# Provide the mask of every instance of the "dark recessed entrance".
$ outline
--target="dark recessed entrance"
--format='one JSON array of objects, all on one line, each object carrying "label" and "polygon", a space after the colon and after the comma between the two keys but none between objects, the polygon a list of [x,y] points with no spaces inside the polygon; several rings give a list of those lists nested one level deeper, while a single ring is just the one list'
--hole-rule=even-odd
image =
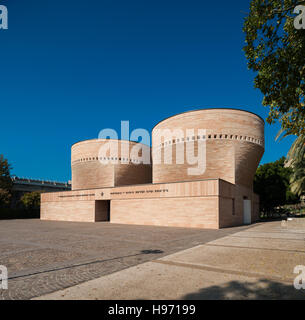
[{"label": "dark recessed entrance", "polygon": [[96,200],[95,203],[95,222],[102,221],[110,221],[110,200]]}]

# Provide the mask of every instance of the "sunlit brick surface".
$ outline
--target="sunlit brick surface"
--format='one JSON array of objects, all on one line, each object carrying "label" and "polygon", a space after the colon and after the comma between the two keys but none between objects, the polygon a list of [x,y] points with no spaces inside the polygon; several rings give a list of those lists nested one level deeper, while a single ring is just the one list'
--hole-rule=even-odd
[{"label": "sunlit brick surface", "polygon": [[[220,178],[235,184],[240,184],[252,188],[253,178],[256,170],[264,151],[264,121],[259,117],[252,113],[244,111],[232,109],[207,109],[188,112],[171,117],[161,122],[154,127],[152,140],[153,150],[153,160],[157,159],[160,153],[162,161],[160,164],[153,164],[153,183],[159,183],[181,181],[200,180],[212,178]],[[206,170],[202,174],[192,176],[188,174],[188,170],[191,166],[186,162],[186,150],[188,150],[188,145],[194,144],[195,151],[194,155],[198,155],[198,143],[204,139],[206,142]],[[176,164],[175,158],[172,164],[166,164],[164,154],[169,154],[168,149],[172,148],[174,157],[176,154],[176,148],[182,144],[184,147],[184,164]],[[183,130],[184,141],[176,135],[174,135],[174,130]],[[194,129],[194,135],[187,133],[189,129]],[[199,134],[199,129],[206,130],[205,134]]]},{"label": "sunlit brick surface", "polygon": [[[72,146],[72,192],[41,194],[41,220],[79,221],[84,222],[111,221],[109,223],[215,229],[241,225],[251,222],[257,221],[259,217],[259,197],[253,193],[253,177],[264,151],[264,121],[258,116],[249,112],[233,109],[207,109],[183,113],[160,122],[153,130],[152,151],[153,164],[143,164],[140,160],[135,158],[131,150],[136,146],[136,142],[97,139],[80,142]],[[206,146],[206,165],[204,171],[196,175],[191,175],[188,169],[199,165],[190,165],[188,161],[190,153],[197,157],[199,147]],[[100,148],[107,144],[113,147],[103,156],[110,160],[118,160],[117,164],[101,164]],[[177,164],[176,151],[182,147],[183,164]],[[165,160],[171,160],[173,164],[166,164]],[[160,154],[161,163],[156,162]],[[194,129],[193,134],[186,130]],[[181,131],[183,135],[178,135],[177,130]],[[150,158],[150,147],[147,152]],[[168,150],[172,149],[172,157]],[[140,151],[138,157],[143,155]],[[247,208],[249,215],[245,214]],[[134,160],[139,161],[135,165]]]},{"label": "sunlit brick surface", "polygon": [[[95,140],[88,140],[77,143],[72,146],[71,155],[72,177],[72,190],[76,190],[106,187],[111,187],[121,185],[127,185],[147,183],[151,182],[151,164],[132,163],[132,160],[136,158],[131,155],[132,148],[137,144],[135,142],[112,140],[97,139]],[[106,155],[109,161],[117,161],[117,164],[111,163],[105,164],[100,161],[101,160],[100,148],[107,144],[109,145],[109,151]],[[124,148],[129,148],[129,151],[123,152]]]}]

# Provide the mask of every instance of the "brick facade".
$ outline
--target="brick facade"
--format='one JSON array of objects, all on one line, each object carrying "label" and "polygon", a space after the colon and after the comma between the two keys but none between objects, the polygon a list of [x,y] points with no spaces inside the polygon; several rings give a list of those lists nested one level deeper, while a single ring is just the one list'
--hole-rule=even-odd
[{"label": "brick facade", "polygon": [[[96,139],[80,142],[72,146],[71,164],[72,168],[72,191],[56,193],[42,194],[41,219],[50,220],[95,222],[100,221],[108,221],[112,223],[167,226],[216,229],[240,225],[244,224],[244,206],[251,201],[251,222],[256,221],[259,217],[259,198],[253,192],[252,186],[254,174],[264,151],[264,121],[256,115],[245,111],[229,109],[205,109],[177,115],[161,122],[153,129],[152,152],[153,165],[141,163],[133,164],[132,153],[125,154],[121,149],[127,145],[132,148],[137,143],[125,141]],[[206,147],[206,169],[199,175],[188,175],[189,165],[186,160],[194,144],[194,156],[198,153],[198,149],[203,140]],[[119,146],[118,153],[114,154],[111,149],[106,157],[110,159],[117,157],[120,162],[123,158],[127,163],[105,164],[100,163],[99,149],[106,143]],[[172,149],[173,154],[182,147],[185,164],[176,164],[175,155],[172,164],[166,163]],[[181,129],[185,138],[174,136],[173,129]],[[205,129],[205,135],[199,135],[199,129]],[[188,136],[188,129],[194,129],[194,133]],[[156,159],[160,156],[162,160],[159,164]],[[159,129],[167,129],[161,134]]]},{"label": "brick facade", "polygon": [[[133,163],[134,158],[132,155],[133,146],[142,145],[134,142],[114,140],[97,139],[79,142],[73,145],[71,151],[72,183],[72,190],[76,190],[125,185],[151,183],[152,179],[152,169],[151,164]],[[110,163],[106,164],[101,162],[101,148],[107,144],[109,147],[109,151],[106,155],[107,160]],[[148,152],[150,153],[150,148],[142,144],[143,148],[148,148]]]},{"label": "brick facade", "polygon": [[[252,188],[253,178],[264,151],[264,121],[256,115],[245,111],[228,109],[206,109],[183,113],[169,118],[161,122],[154,127],[152,134],[153,158],[153,183],[159,183],[180,181],[199,180],[214,178],[220,178],[235,184],[242,185]],[[190,176],[187,171],[190,166],[187,162],[187,155],[188,145],[194,144],[196,156],[198,153],[198,144],[203,143],[203,140],[206,146],[206,170],[200,175],[194,176]],[[178,148],[184,149],[184,164],[165,164],[166,155],[170,154],[169,150],[170,148],[175,156]],[[160,158],[160,153],[162,161],[160,164],[155,164],[155,160]],[[183,140],[178,135],[181,130],[183,133]],[[199,134],[200,129],[206,132]],[[192,129],[193,133],[188,132]]]}]

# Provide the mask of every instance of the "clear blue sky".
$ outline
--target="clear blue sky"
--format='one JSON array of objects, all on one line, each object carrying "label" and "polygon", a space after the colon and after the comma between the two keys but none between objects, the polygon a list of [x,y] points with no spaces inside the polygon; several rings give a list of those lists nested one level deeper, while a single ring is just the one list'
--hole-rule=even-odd
[{"label": "clear blue sky", "polygon": [[[13,173],[19,176],[65,181],[70,179],[70,146],[80,140],[97,138],[100,129],[111,128],[119,130],[121,120],[129,120],[131,129],[142,128],[149,130],[159,121],[166,117],[192,109],[210,107],[233,107],[252,111],[265,118],[269,110],[261,105],[262,95],[252,87],[254,74],[248,70],[242,49],[244,42],[242,28],[244,13],[248,11],[250,0],[219,1],[189,0],[178,1],[160,0],[149,1],[145,0],[34,0],[16,1],[0,0],[0,4],[7,5],[9,13],[9,30],[0,30],[0,95],[1,101],[0,151],[14,166]],[[293,138],[287,139],[279,143],[274,141],[279,125],[266,125],[266,151],[262,162],[274,161],[287,153]]]}]

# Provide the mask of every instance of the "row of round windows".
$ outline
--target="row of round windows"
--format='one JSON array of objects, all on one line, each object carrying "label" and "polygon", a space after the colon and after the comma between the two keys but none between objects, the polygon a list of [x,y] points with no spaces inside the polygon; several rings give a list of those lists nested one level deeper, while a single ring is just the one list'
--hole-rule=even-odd
[{"label": "row of round windows", "polygon": [[241,140],[246,141],[262,145],[263,145],[263,141],[259,139],[247,136],[236,135],[228,134],[207,134],[209,135],[197,136],[192,136],[190,137],[173,139],[168,141],[162,142],[164,143],[159,144],[159,147],[163,147],[167,145],[175,144],[183,142],[203,140],[216,139],[220,139]]},{"label": "row of round windows", "polygon": [[126,163],[140,163],[144,161],[137,159],[123,158],[119,157],[89,157],[87,158],[82,158],[72,161],[72,164],[77,163],[91,161],[102,161],[100,162],[107,161],[120,161]]}]

